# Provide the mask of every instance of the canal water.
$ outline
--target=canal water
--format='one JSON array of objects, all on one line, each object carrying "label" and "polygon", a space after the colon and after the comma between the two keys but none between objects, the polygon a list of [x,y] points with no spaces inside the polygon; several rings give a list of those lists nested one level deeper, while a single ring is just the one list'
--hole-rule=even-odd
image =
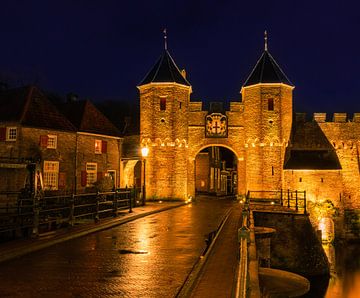
[{"label": "canal water", "polygon": [[330,270],[331,274],[330,278],[326,277],[318,277],[310,280],[311,284],[311,288],[309,293],[302,297],[314,297],[319,298],[323,297],[328,298],[360,298],[360,243],[354,244],[347,244],[343,243],[335,246],[329,245],[323,246],[330,263]]}]

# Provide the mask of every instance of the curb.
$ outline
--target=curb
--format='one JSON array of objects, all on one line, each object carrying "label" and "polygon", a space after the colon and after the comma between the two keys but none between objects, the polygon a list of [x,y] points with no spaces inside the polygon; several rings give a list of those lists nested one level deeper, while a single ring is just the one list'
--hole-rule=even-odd
[{"label": "curb", "polygon": [[169,210],[183,206],[188,204],[186,203],[181,203],[173,206],[169,206],[146,212],[127,217],[127,218],[115,220],[101,224],[101,223],[93,227],[89,228],[83,227],[83,230],[75,231],[71,231],[67,234],[58,235],[51,239],[47,239],[39,240],[39,242],[34,242],[17,249],[10,249],[1,253],[0,258],[0,263],[34,252],[54,245],[60,243],[87,235],[93,233],[108,229],[113,227],[127,223],[143,217]]},{"label": "curb", "polygon": [[193,290],[202,274],[203,270],[215,244],[224,226],[233,210],[231,207],[226,213],[223,218],[217,230],[214,238],[207,250],[205,255],[200,256],[198,260],[194,265],[182,286],[179,290],[176,296],[177,298],[190,297],[192,289]]}]

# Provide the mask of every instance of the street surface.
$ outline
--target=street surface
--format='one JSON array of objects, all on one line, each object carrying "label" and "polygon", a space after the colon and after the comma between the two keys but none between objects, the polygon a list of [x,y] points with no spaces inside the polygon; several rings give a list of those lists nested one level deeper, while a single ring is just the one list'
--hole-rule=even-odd
[{"label": "street surface", "polygon": [[0,297],[174,297],[183,283],[194,264],[205,248],[205,238],[211,232],[216,230],[223,216],[230,207],[237,205],[232,201],[213,199],[201,199],[192,204],[156,214],[107,230],[62,243],[8,262],[0,264]]}]

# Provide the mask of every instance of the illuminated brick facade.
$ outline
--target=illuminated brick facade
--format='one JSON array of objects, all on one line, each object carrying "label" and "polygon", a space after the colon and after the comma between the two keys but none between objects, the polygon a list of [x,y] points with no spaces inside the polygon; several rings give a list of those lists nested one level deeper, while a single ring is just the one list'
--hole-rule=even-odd
[{"label": "illuminated brick facade", "polygon": [[202,109],[202,102],[190,102],[191,86],[184,76],[182,81],[180,77],[182,73],[177,67],[167,51],[139,86],[140,94],[140,117],[141,125],[140,132],[141,146],[149,147],[149,155],[147,159],[147,197],[152,198],[161,197],[185,199],[195,194],[195,158],[200,151],[209,146],[222,146],[232,150],[238,160],[238,195],[244,195],[250,190],[305,190],[309,201],[319,201],[330,200],[342,211],[348,209],[360,209],[359,170],[360,121],[356,113],[353,119],[348,119],[346,114],[334,114],[333,121],[325,122],[323,114],[315,114],[313,120],[307,122],[302,114],[294,115],[292,92],[294,87],[266,49],[241,90],[242,101],[230,103],[230,108],[226,113],[228,124],[227,138],[205,138],[205,119],[209,112]]}]

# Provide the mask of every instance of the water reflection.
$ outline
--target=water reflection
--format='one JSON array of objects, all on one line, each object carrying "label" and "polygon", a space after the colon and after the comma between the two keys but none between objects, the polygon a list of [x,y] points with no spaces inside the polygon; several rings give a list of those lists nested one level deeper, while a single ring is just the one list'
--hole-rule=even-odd
[{"label": "water reflection", "polygon": [[334,247],[335,246],[330,246],[325,249],[326,254],[328,255],[329,261],[331,265],[332,272],[329,285],[326,294],[325,298],[354,298],[360,296],[360,244],[343,245],[345,244]]},{"label": "water reflection", "polygon": [[318,276],[309,278],[311,285],[310,292],[303,296],[307,298],[311,297],[322,298],[322,297],[329,298],[356,298],[360,297],[360,244],[349,244],[343,243],[336,246],[325,244],[323,246],[324,250],[328,258],[330,265],[330,278],[327,276]]}]

